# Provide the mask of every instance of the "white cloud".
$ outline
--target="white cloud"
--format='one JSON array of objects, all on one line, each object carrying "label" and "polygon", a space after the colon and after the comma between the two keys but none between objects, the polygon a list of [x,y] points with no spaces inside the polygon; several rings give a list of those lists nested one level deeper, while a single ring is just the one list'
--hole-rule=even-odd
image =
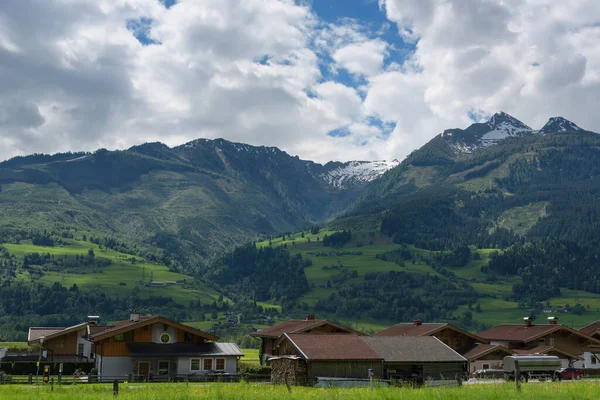
[{"label": "white cloud", "polygon": [[339,66],[354,74],[359,74],[367,76],[372,76],[381,72],[388,46],[387,42],[380,39],[368,40],[362,42],[349,44],[335,51],[333,58]]},{"label": "white cloud", "polygon": [[[479,110],[490,114],[500,110],[507,111],[531,126],[540,127],[550,116],[562,115],[589,129],[600,130],[600,115],[589,111],[600,107],[600,58],[599,37],[600,8],[595,1],[578,0],[567,3],[547,0],[380,0],[380,5],[391,21],[395,22],[405,38],[416,41],[416,50],[402,72],[386,72],[373,79],[366,103],[367,111],[379,113],[385,119],[397,119],[401,122],[390,139],[390,143],[407,143],[406,136],[412,137],[408,142],[418,147],[445,128],[465,126],[467,113],[472,110]],[[395,104],[409,112],[395,111],[389,104]],[[396,93],[386,88],[392,81],[397,89]],[[419,100],[406,101],[407,95]],[[433,129],[424,133],[423,128]]]},{"label": "white cloud", "polygon": [[[386,63],[386,58],[397,45],[383,40],[386,29],[372,31],[356,20],[342,20],[335,24],[326,24],[308,7],[291,0],[180,0],[168,10],[158,0],[99,0],[91,3],[74,0],[3,0],[0,13],[0,158],[41,151],[92,150],[99,147],[124,148],[141,142],[159,140],[173,146],[199,137],[222,138],[254,144],[278,146],[293,154],[320,161],[358,159],[401,158],[447,127],[466,127],[471,109],[487,114],[503,109],[532,126],[541,126],[549,116],[564,115],[585,128],[600,130],[600,57],[600,11],[595,0],[580,0],[567,3],[548,0],[380,0],[380,7],[398,28],[403,38],[416,46],[406,63]],[[128,25],[158,45],[143,46],[127,28]],[[342,68],[355,76],[356,82],[335,82]],[[344,137],[329,137],[331,130],[348,132]]]}]

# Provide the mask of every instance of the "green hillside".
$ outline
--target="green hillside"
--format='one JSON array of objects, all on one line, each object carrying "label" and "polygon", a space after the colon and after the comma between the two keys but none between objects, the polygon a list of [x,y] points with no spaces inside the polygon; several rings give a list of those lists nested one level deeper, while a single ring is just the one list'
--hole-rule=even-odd
[{"label": "green hillside", "polygon": [[[64,258],[87,257],[91,248],[94,253],[96,259],[106,259],[106,265],[92,270],[86,268],[66,270],[61,267],[56,270],[46,265],[42,266],[33,265],[19,273],[18,278],[25,280],[31,280],[50,285],[57,282],[66,287],[70,287],[74,284],[81,288],[100,286],[108,294],[120,296],[128,296],[137,287],[140,299],[152,296],[164,296],[171,297],[173,301],[182,304],[187,304],[191,301],[211,302],[219,298],[219,293],[190,276],[170,271],[166,266],[156,263],[151,263],[143,259],[106,248],[93,243],[70,239],[65,239],[65,245],[57,247],[37,246],[30,243],[10,244],[1,244],[8,251],[10,255],[23,256],[34,253],[51,255],[64,265]],[[150,286],[150,281],[165,282],[181,282],[177,285],[165,286]]]},{"label": "green hillside", "polygon": [[[382,255],[401,251],[403,246],[393,243],[390,238],[373,231],[354,232],[352,241],[343,247],[333,248],[323,246],[322,237],[333,232],[324,230],[315,235],[307,232],[288,235],[285,240],[278,238],[257,243],[257,247],[278,246],[286,246],[292,254],[300,254],[312,261],[312,265],[304,269],[311,289],[297,300],[300,306],[307,305],[308,310],[317,312],[319,316],[327,316],[363,330],[373,332],[399,322],[393,319],[370,320],[364,317],[365,310],[355,310],[355,317],[351,318],[320,311],[316,305],[319,300],[325,302],[332,294],[363,281],[367,273],[385,273],[393,271],[404,271],[417,276],[422,275],[437,276],[444,280],[456,280],[470,286],[477,294],[477,298],[472,303],[456,307],[450,314],[435,320],[451,320],[459,324],[463,322],[465,313],[469,312],[472,316],[473,321],[468,328],[477,329],[481,326],[502,323],[518,323],[525,315],[530,315],[531,311],[519,306],[519,302],[512,299],[512,285],[519,281],[519,277],[505,277],[489,283],[489,276],[480,269],[489,263],[490,254],[498,250],[492,249],[473,249],[468,261],[464,266],[444,269],[441,274],[435,270],[429,259],[440,253],[409,246],[405,246],[412,258],[402,266],[393,261],[383,261]],[[551,297],[547,300],[549,306],[544,308],[569,307],[579,303],[587,309],[580,315],[570,312],[551,313],[560,318],[561,322],[576,327],[581,327],[600,318],[600,296],[594,293],[561,288],[561,296]],[[345,268],[350,272],[345,280],[339,271]],[[536,312],[537,318],[544,319],[546,315],[542,312]],[[414,318],[423,318],[423,315],[414,315]],[[452,276],[446,276],[448,271],[452,272]]]}]

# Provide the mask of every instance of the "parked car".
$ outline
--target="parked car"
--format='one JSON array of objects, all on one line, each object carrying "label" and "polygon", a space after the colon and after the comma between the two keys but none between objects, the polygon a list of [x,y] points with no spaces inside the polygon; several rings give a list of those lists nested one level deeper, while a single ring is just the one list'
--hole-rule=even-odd
[{"label": "parked car", "polygon": [[581,369],[575,368],[561,368],[561,369],[557,371],[558,379],[575,379],[580,380],[583,376],[583,372]]}]

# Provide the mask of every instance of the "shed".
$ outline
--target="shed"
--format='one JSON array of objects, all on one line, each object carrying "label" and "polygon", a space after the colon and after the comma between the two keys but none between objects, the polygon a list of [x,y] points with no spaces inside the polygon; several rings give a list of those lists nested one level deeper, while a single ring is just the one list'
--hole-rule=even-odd
[{"label": "shed", "polygon": [[[283,334],[278,340],[275,345],[278,351],[279,359],[293,360],[288,356],[294,356],[306,363],[305,382],[310,385],[314,383],[317,377],[349,378],[364,379],[369,379],[369,370],[372,370],[374,377],[379,379],[383,378],[383,358],[363,340],[361,336],[349,334],[343,335],[335,334],[331,335],[291,334]],[[304,368],[304,363],[298,362],[292,365],[290,361],[283,361],[275,360],[272,371],[272,378],[278,381],[283,368],[287,368],[288,377],[293,374],[298,383],[302,380],[297,376],[303,372],[298,370]]]},{"label": "shed", "polygon": [[400,336],[374,336],[360,338],[383,358],[384,378],[408,379],[423,382],[427,380],[445,380],[465,376],[467,369],[467,360],[462,356],[435,337],[431,336],[414,337]]}]

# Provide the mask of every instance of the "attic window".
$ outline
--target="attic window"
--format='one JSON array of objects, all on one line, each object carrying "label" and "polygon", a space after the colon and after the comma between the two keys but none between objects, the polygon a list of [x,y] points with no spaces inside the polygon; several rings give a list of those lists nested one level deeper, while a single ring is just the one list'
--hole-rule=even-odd
[{"label": "attic window", "polygon": [[171,338],[169,334],[167,333],[163,333],[160,337],[160,339],[161,343],[165,343],[165,344],[170,342]]}]

